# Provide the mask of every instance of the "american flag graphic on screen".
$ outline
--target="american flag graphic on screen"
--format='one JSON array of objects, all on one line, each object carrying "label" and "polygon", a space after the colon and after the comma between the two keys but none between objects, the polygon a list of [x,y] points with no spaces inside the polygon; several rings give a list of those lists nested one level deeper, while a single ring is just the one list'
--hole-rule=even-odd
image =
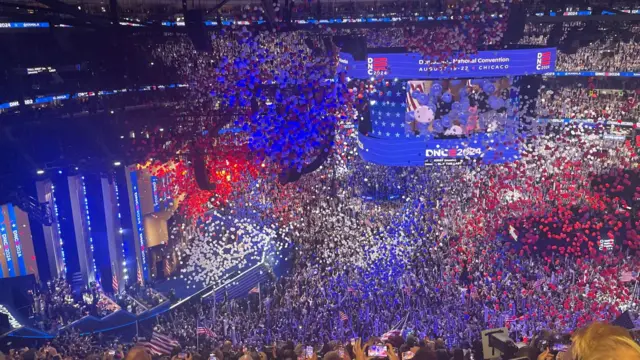
[{"label": "american flag graphic on screen", "polygon": [[384,81],[376,87],[376,92],[370,95],[371,104],[370,109],[372,128],[371,136],[387,138],[394,138],[409,137],[412,135],[405,131],[405,127],[406,101],[407,93],[406,89],[407,83],[399,81]]},{"label": "american flag graphic on screen", "polygon": [[407,93],[407,111],[412,111],[416,110],[418,106],[418,102],[412,95],[414,91],[418,91],[424,94],[427,87],[427,81],[409,81],[408,83],[409,87],[409,91]]}]

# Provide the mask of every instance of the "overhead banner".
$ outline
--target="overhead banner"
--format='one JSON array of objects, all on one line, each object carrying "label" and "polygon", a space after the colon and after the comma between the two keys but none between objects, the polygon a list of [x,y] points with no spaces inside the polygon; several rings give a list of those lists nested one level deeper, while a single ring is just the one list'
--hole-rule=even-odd
[{"label": "overhead banner", "polygon": [[418,53],[370,53],[366,61],[354,61],[352,55],[340,52],[339,69],[346,68],[348,76],[352,78],[369,78],[373,77],[391,79],[439,79],[462,78],[495,77],[523,75],[545,74],[555,71],[556,57],[556,48],[537,48],[535,49],[481,51],[468,57],[451,60],[452,64],[444,65],[439,61],[426,58]]}]

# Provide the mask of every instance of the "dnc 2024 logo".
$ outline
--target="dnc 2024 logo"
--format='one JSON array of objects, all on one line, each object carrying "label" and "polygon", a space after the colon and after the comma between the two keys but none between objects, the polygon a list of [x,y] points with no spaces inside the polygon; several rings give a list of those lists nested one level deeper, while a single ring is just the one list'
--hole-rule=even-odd
[{"label": "dnc 2024 logo", "polygon": [[440,157],[448,158],[463,157],[478,157],[483,155],[481,148],[476,148],[468,147],[466,148],[460,148],[462,149],[454,148],[446,149],[442,148],[436,149],[426,149],[425,155],[427,158]]},{"label": "dnc 2024 logo", "polygon": [[373,58],[369,57],[367,61],[368,61],[367,66],[367,71],[368,75],[388,75],[388,58],[384,57],[377,57]]},{"label": "dnc 2024 logo", "polygon": [[537,62],[536,69],[539,70],[546,70],[551,68],[551,52],[538,52],[537,55]]}]

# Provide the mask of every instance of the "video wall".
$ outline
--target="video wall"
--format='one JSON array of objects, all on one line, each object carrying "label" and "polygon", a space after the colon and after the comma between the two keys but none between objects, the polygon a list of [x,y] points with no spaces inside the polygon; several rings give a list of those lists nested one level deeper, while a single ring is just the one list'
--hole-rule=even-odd
[{"label": "video wall", "polygon": [[479,79],[395,80],[377,82],[373,91],[368,94],[369,105],[363,111],[368,112],[364,118],[370,123],[366,126],[361,126],[360,141],[361,149],[360,154],[365,160],[385,165],[402,166],[414,165],[459,164],[466,162],[481,161],[492,163],[515,160],[520,156],[516,148],[507,146],[518,126],[517,111],[519,94],[510,77]]},{"label": "video wall", "polygon": [[498,132],[513,128],[515,124],[513,120],[517,103],[517,95],[512,89],[512,79],[507,77],[484,79],[426,80],[411,80],[407,82],[405,125],[405,131],[409,131],[415,134],[431,135],[437,138],[460,137],[467,137],[477,133]]},{"label": "video wall", "polygon": [[364,160],[384,165],[395,166],[455,165],[470,162],[498,163],[513,161],[521,157],[515,141],[520,121],[517,116],[520,104],[519,87],[515,80],[524,76],[544,74],[555,71],[556,48],[535,48],[529,49],[484,51],[462,58],[453,58],[445,62],[415,53],[369,53],[366,60],[356,60],[349,54],[340,52],[339,67],[352,79],[365,80],[373,89],[366,94],[368,103],[361,109],[364,115],[360,125],[359,154]]}]

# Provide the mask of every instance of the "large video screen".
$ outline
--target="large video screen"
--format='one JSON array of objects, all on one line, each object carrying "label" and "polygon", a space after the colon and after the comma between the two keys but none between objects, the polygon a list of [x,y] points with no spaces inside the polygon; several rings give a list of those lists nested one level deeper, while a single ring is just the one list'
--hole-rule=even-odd
[{"label": "large video screen", "polygon": [[384,80],[376,83],[369,93],[367,105],[362,109],[369,112],[360,125],[360,154],[365,161],[394,166],[431,165],[453,165],[479,161],[486,163],[498,163],[512,161],[519,157],[518,147],[513,142],[519,126],[517,114],[519,106],[519,84],[513,84],[513,77],[494,77],[478,79],[432,79]]},{"label": "large video screen", "polygon": [[512,88],[512,78],[506,77],[485,79],[425,80],[407,80],[406,94],[405,131],[415,135],[424,135],[435,138],[462,138],[472,136],[479,133],[488,133],[503,132],[516,126],[513,120],[517,107],[517,95]]}]

